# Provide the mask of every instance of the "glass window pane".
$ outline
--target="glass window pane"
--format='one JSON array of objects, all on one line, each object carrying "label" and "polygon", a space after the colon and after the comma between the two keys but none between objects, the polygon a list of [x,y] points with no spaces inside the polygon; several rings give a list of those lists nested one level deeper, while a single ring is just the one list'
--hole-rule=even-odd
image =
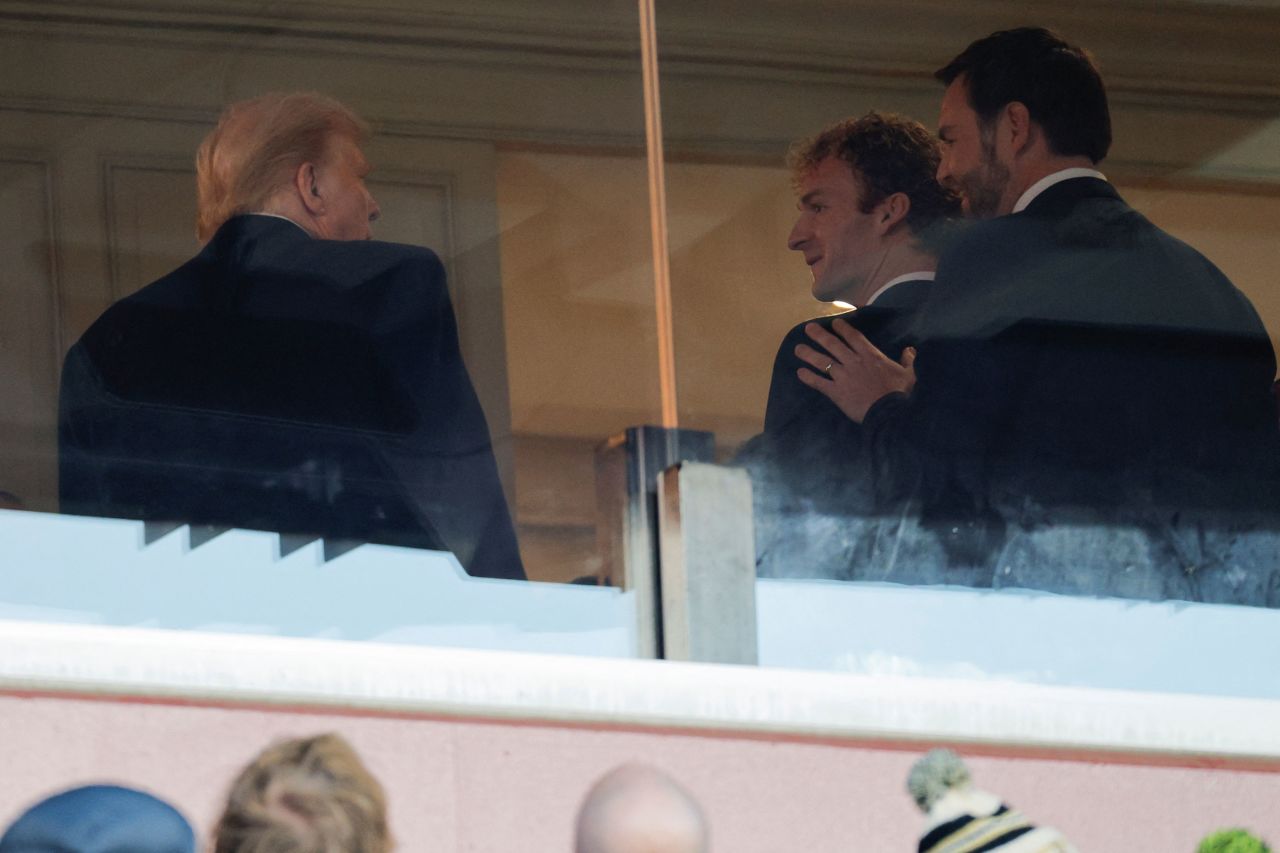
[{"label": "glass window pane", "polygon": [[[507,590],[459,580],[449,560],[399,546],[443,548],[474,574],[568,583],[609,574],[596,453],[609,437],[660,418],[638,20],[632,2],[520,4],[382,1],[372,4],[260,10],[234,6],[202,14],[108,2],[87,17],[59,9],[6,12],[0,43],[7,93],[0,107],[0,249],[10,270],[0,291],[0,490],[5,508],[145,520],[96,523],[14,514],[1,518],[7,537],[26,537],[20,571],[7,573],[9,615],[63,613],[67,618],[383,638],[611,653],[635,652],[631,597],[617,589],[520,585]],[[376,240],[432,250],[441,268],[417,250],[339,247],[316,261],[311,237],[354,236],[321,228],[325,211],[306,202],[364,202],[354,189],[329,196],[330,155],[349,129],[330,134],[315,172],[301,172],[302,155],[235,213],[276,213],[295,222],[246,217],[274,235],[240,239],[224,257],[243,260],[251,272],[201,277],[184,271],[160,290],[148,288],[204,251],[196,235],[196,152],[226,106],[271,92],[318,92],[338,100],[370,125],[365,186],[379,208],[371,229]],[[96,571],[201,573],[230,585],[229,562],[247,578],[238,594],[187,597],[181,608],[160,593],[135,607],[77,579],[98,547]],[[310,623],[247,600],[253,576],[289,588],[299,570],[320,566]],[[74,387],[63,384],[63,461],[69,441],[84,454],[95,479],[72,501],[59,477],[59,375],[69,350]],[[99,321],[108,307],[133,297],[118,319]],[[92,326],[102,344],[71,349]],[[178,290],[209,286],[208,305]],[[139,304],[167,318],[151,325]],[[278,268],[255,265],[278,251]],[[287,250],[279,229],[302,241]],[[239,528],[282,531],[279,539]]]},{"label": "glass window pane", "polygon": [[[974,40],[1020,24],[971,5],[658,4],[680,426],[715,433],[716,458],[747,467],[754,486],[761,663],[877,673],[996,678],[1246,696],[1273,696],[1275,679],[1252,680],[1263,660],[1189,666],[1177,637],[1206,637],[1216,625],[1257,631],[1258,648],[1267,648],[1280,628],[1280,477],[1272,350],[1280,338],[1280,306],[1272,283],[1280,182],[1273,100],[1258,94],[1275,82],[1261,33],[1275,31],[1277,13],[1253,3],[1109,8],[1085,22],[1041,12],[1040,19],[1095,56],[1109,96],[1113,146],[1098,166],[1107,181],[1061,170],[1095,165],[1071,133],[1091,126],[1088,116],[996,91],[997,104],[1030,102],[1026,115],[975,112],[963,92],[952,107],[973,124],[970,170],[943,95],[951,90],[932,76]],[[883,349],[911,345],[919,352],[913,370],[855,405],[842,360],[869,359],[813,338],[802,323],[858,308],[842,318]],[[803,143],[835,123],[874,111],[912,118],[924,133],[943,128],[937,152],[922,142],[910,173],[905,132],[894,120],[869,119],[825,149]],[[904,217],[927,209],[919,190],[936,175],[963,196],[968,219],[945,230]],[[874,146],[895,139],[900,160],[877,161]],[[792,170],[786,155],[793,144],[809,157]],[[1032,139],[1015,135],[1017,121],[1030,122]],[[1035,186],[1058,174],[1057,190]]]}]

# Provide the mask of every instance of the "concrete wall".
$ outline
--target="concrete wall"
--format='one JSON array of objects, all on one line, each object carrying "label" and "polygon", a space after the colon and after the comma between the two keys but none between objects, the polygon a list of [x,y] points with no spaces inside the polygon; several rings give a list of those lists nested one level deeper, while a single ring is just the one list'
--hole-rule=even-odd
[{"label": "concrete wall", "polygon": [[739,853],[911,850],[922,822],[904,791],[905,775],[914,759],[932,744],[953,744],[967,758],[976,780],[1040,822],[1055,825],[1085,851],[1192,851],[1198,839],[1220,826],[1244,825],[1274,841],[1280,837],[1280,741],[1280,702],[1041,687],[990,681],[909,679],[652,661],[607,660],[177,632],[0,623],[0,821],[54,790],[90,781],[117,780],[170,797],[207,835],[232,776],[271,739],[336,730],[351,740],[389,791],[393,828],[405,851],[569,851],[573,817],[581,796],[594,779],[619,762],[643,759],[680,778],[704,804],[713,828],[714,851]]},{"label": "concrete wall", "polygon": [[[902,788],[907,771],[924,746],[680,732],[668,729],[562,725],[196,704],[7,694],[0,698],[4,774],[0,774],[0,816],[6,821],[43,794],[90,780],[116,780],[164,794],[179,806],[205,835],[216,819],[226,787],[241,765],[271,739],[335,730],[350,739],[388,789],[393,830],[403,851],[569,851],[576,804],[593,780],[619,762],[642,759],[669,771],[700,797],[712,823],[715,852],[913,850],[922,820]],[[977,780],[1040,822],[1055,825],[1086,851],[1193,851],[1196,841],[1215,827],[1245,825],[1273,840],[1280,838],[1280,774],[1275,767],[1258,770],[1179,763],[1108,763],[1060,754],[1037,756],[988,748],[984,754],[964,754]]]}]

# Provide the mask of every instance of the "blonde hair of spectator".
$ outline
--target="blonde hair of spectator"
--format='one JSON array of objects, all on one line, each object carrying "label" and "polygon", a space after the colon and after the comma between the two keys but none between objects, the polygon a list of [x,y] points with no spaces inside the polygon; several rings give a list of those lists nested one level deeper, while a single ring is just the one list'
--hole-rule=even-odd
[{"label": "blonde hair of spectator", "polygon": [[243,770],[231,787],[225,811],[215,827],[214,853],[387,853],[394,847],[387,824],[385,792],[344,739],[333,733],[284,741],[271,745]]},{"label": "blonde hair of spectator", "polygon": [[197,236],[201,243],[207,242],[224,222],[236,215],[262,211],[274,194],[290,186],[293,175],[302,164],[322,162],[333,137],[346,137],[362,147],[369,135],[369,126],[344,105],[324,94],[305,93],[271,93],[229,105],[224,111],[214,129],[202,142],[196,154],[197,192]]},{"label": "blonde hair of spectator", "polygon": [[637,763],[628,763],[615,768],[598,780],[587,793],[578,813],[574,848],[577,853],[705,853],[709,848],[709,830],[701,808],[691,794],[668,775],[655,768]]}]

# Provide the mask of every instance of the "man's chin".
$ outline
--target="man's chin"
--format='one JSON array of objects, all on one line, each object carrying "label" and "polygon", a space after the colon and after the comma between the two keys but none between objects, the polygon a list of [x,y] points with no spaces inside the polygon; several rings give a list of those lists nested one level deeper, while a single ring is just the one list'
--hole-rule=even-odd
[{"label": "man's chin", "polygon": [[985,203],[981,204],[975,208],[967,199],[962,203],[962,214],[964,218],[974,220],[985,220],[994,218],[999,215],[998,204],[994,203]]}]

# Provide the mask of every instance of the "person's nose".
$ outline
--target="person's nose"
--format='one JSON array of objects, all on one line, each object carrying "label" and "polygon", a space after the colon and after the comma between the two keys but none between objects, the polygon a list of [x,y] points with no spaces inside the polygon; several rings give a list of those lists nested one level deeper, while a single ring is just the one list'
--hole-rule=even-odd
[{"label": "person's nose", "polygon": [[790,250],[800,251],[809,238],[809,231],[804,225],[804,220],[802,216],[796,222],[788,237],[787,245]]},{"label": "person's nose", "polygon": [[944,155],[940,160],[938,168],[936,172],[936,179],[939,184],[946,185],[951,175],[951,168],[949,162],[949,156]]}]

